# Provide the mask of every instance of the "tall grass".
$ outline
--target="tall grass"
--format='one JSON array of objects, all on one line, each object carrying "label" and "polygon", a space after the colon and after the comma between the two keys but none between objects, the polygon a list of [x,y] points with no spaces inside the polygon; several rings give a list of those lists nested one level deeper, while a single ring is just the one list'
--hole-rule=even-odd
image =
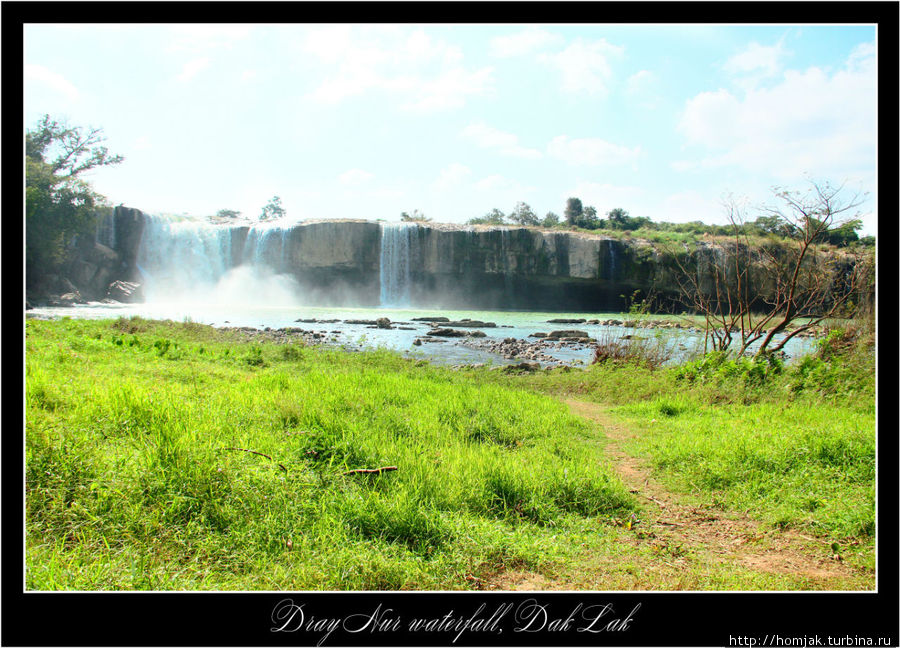
[{"label": "tall grass", "polygon": [[729,512],[748,514],[775,527],[796,529],[857,548],[859,564],[873,569],[875,522],[875,360],[872,337],[853,329],[835,329],[819,343],[817,352],[787,366],[775,356],[753,360],[715,352],[676,367],[652,368],[645,363],[597,363],[584,372],[555,372],[526,378],[537,391],[554,394],[571,394],[612,406],[610,411],[638,433],[627,449],[646,458],[656,475],[675,489]]},{"label": "tall grass", "polygon": [[[626,515],[636,505],[605,460],[589,426],[551,398],[495,384],[476,385],[450,370],[417,364],[385,352],[352,354],[293,345],[238,343],[227,334],[191,323],[30,321],[26,324],[26,503],[27,587],[38,589],[455,589],[471,587],[472,579],[512,563],[534,567],[572,554],[571,533],[589,527],[601,537],[610,517]],[[396,466],[398,470],[373,474],[345,474],[352,469]]]}]

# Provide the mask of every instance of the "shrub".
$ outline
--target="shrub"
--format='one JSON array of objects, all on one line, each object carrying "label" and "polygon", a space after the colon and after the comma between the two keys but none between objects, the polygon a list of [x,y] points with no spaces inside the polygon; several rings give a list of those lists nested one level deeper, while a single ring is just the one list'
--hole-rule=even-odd
[{"label": "shrub", "polygon": [[618,337],[613,333],[606,331],[599,340],[593,354],[592,365],[607,362],[635,364],[652,368],[657,368],[669,361],[673,354],[673,342],[667,338],[655,336],[651,339],[637,336],[623,337]]}]

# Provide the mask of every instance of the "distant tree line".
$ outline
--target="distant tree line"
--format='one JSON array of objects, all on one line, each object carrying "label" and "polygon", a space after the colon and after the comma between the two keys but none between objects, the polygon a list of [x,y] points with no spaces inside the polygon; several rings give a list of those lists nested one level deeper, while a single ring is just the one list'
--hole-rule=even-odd
[{"label": "distant tree line", "polygon": [[[272,197],[262,209],[258,219],[260,221],[268,221],[280,219],[286,216],[286,211],[283,206],[280,197],[276,195]],[[220,209],[216,214],[214,218],[218,220],[227,219],[238,219],[242,216],[242,212],[238,210],[228,209]]]},{"label": "distant tree line", "polygon": [[[483,216],[469,219],[466,224],[505,225],[514,225],[564,229],[628,231],[634,232],[638,230],[698,235],[731,236],[735,234],[735,226],[739,227],[741,235],[799,239],[805,234],[794,225],[777,216],[760,216],[754,221],[737,224],[711,225],[698,221],[684,223],[656,222],[645,216],[632,216],[623,208],[615,208],[606,213],[605,218],[599,218],[595,206],[585,206],[578,197],[569,197],[563,210],[564,220],[551,211],[541,219],[527,203],[519,202],[508,215],[496,207]],[[853,219],[830,228],[821,228],[815,242],[844,247],[854,244],[865,246],[875,246],[875,236],[859,237],[858,232],[862,226],[861,219]]]}]

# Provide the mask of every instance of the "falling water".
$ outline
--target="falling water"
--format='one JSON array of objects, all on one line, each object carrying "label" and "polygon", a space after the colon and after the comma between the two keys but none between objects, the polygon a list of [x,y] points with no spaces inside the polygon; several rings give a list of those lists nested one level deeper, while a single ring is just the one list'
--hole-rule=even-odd
[{"label": "falling water", "polygon": [[229,227],[211,225],[195,220],[175,220],[162,217],[148,216],[146,222],[138,254],[138,266],[145,278],[145,291],[148,301],[200,290],[208,290],[220,280],[231,266],[231,231]]},{"label": "falling water", "polygon": [[96,231],[96,241],[112,249],[116,248],[116,229],[115,225],[116,221],[113,210],[110,210],[98,219]]},{"label": "falling water", "polygon": [[289,228],[265,226],[267,227],[252,227],[248,233],[242,256],[241,263],[260,268],[267,267],[273,271],[280,272],[287,271],[287,257],[286,240]]},{"label": "falling water", "polygon": [[291,303],[299,290],[295,281],[285,273],[289,272],[286,245],[288,229],[266,225],[250,227],[240,258],[236,264],[232,253],[232,239],[237,229],[227,225],[216,225],[200,220],[182,219],[148,216],[138,252],[138,266],[143,276],[147,301],[195,301],[275,305]]},{"label": "falling water", "polygon": [[396,224],[381,224],[380,280],[380,306],[391,307],[400,307],[409,306],[411,301],[411,289],[410,270],[418,255],[418,225],[397,222]]},{"label": "falling water", "polygon": [[510,265],[509,240],[509,230],[504,228],[500,230],[501,234],[501,255],[504,284],[504,293],[503,298],[506,305],[513,303],[513,289],[512,274]]},{"label": "falling water", "polygon": [[608,256],[609,262],[609,274],[608,278],[611,280],[615,279],[616,253],[616,242],[610,239],[606,241],[607,245]]}]

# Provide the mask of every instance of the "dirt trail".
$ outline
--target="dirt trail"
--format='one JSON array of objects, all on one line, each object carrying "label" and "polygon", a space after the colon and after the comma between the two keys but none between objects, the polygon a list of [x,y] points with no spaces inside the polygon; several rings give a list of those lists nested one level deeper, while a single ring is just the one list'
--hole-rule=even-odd
[{"label": "dirt trail", "polygon": [[[565,400],[572,412],[597,424],[602,428],[607,440],[605,451],[626,486],[641,499],[641,518],[627,537],[630,543],[648,543],[659,551],[661,568],[674,572],[688,568],[684,556],[689,552],[699,564],[727,564],[773,575],[786,575],[798,580],[803,579],[819,588],[834,589],[866,587],[858,572],[843,562],[832,558],[826,541],[788,530],[784,531],[765,526],[749,518],[730,515],[716,509],[694,506],[683,502],[683,497],[669,491],[651,476],[649,468],[622,449],[623,444],[634,436],[634,432],[613,420],[601,405],[574,399]],[[493,588],[509,590],[578,589],[564,578],[558,582],[537,574],[507,572],[496,577],[490,584]]]}]

